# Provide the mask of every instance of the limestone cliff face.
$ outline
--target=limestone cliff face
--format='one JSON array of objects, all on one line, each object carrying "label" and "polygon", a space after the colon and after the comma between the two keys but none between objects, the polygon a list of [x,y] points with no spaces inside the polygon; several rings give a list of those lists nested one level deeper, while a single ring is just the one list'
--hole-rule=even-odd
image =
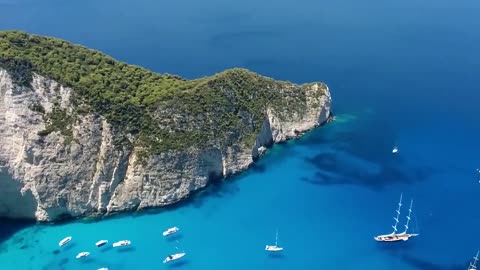
[{"label": "limestone cliff face", "polygon": [[[115,131],[105,119],[98,115],[88,114],[74,121],[72,138],[69,142],[60,132],[52,132],[45,136],[38,135],[47,128],[42,114],[50,112],[56,105],[68,112],[73,109],[69,99],[73,90],[35,73],[30,87],[15,84],[7,70],[0,69],[0,216],[12,218],[24,218],[42,221],[53,221],[63,218],[102,214],[168,205],[187,197],[191,192],[206,186],[211,179],[224,177],[244,170],[260,155],[259,150],[274,143],[297,137],[303,133],[327,121],[330,115],[331,96],[325,84],[315,84],[303,85],[306,94],[305,109],[302,113],[287,114],[279,109],[267,108],[265,119],[253,145],[248,146],[232,143],[223,147],[209,146],[202,149],[191,147],[186,149],[169,151],[148,157],[142,162],[137,162],[139,157],[139,149],[114,147],[112,141],[115,136]],[[293,89],[275,89],[279,91],[290,91]],[[44,112],[37,111],[40,106]]]}]

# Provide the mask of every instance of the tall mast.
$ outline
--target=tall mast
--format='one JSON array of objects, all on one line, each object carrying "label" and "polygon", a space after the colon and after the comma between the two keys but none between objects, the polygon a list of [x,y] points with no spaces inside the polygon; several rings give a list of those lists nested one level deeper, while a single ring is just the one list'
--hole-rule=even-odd
[{"label": "tall mast", "polygon": [[276,231],[276,237],[275,246],[277,246],[278,238],[278,228]]},{"label": "tall mast", "polygon": [[474,262],[470,264],[470,266],[471,268],[469,269],[476,269],[476,264],[478,260],[479,252],[478,250],[477,253],[475,257],[473,258],[474,260]]},{"label": "tall mast", "polygon": [[400,200],[398,204],[398,209],[395,211],[397,212],[397,216],[395,218],[394,216],[395,224],[396,225],[392,225],[392,228],[395,230],[391,233],[394,234],[397,232],[397,225],[399,221],[400,211],[402,204],[403,193],[401,193]]},{"label": "tall mast", "polygon": [[413,199],[412,198],[409,210],[409,213],[407,217],[406,216],[407,220],[407,221],[405,225],[404,225],[405,227],[405,231],[401,234],[406,234],[409,227],[409,225],[408,227],[411,217],[411,215],[413,203]]}]

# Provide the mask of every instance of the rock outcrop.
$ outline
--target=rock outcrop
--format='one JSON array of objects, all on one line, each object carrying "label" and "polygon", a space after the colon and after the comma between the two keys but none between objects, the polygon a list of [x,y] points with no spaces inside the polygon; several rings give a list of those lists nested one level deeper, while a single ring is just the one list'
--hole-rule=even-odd
[{"label": "rock outcrop", "polygon": [[0,161],[2,166],[0,176],[0,216],[12,218],[24,218],[42,221],[52,221],[65,218],[141,209],[149,207],[158,207],[174,203],[186,197],[192,192],[206,186],[210,180],[224,177],[245,170],[264,149],[274,143],[297,137],[303,133],[325,122],[330,115],[331,98],[327,87],[322,84],[305,85],[307,93],[306,108],[303,113],[280,118],[272,108],[268,108],[261,130],[252,146],[231,145],[223,149],[212,147],[204,149],[192,147],[186,149],[169,151],[148,157],[145,162],[137,162],[137,149],[119,149],[114,147],[112,143],[114,131],[107,121],[98,115],[90,114],[78,119],[73,127],[73,140],[67,144],[64,136],[58,132],[53,132],[44,137],[37,134],[46,128],[42,114],[34,109],[39,103],[46,113],[50,112],[56,103],[66,110],[71,110],[69,99],[72,90],[35,73],[30,87],[16,85],[7,71],[0,68]]},{"label": "rock outcrop", "polygon": [[273,144],[300,136],[305,132],[326,122],[330,116],[331,97],[327,86],[321,82],[299,85],[274,80],[243,69],[231,69],[212,76],[189,81],[173,75],[154,73],[145,69],[119,62],[96,51],[53,38],[37,36],[15,31],[0,31],[0,217],[33,219],[47,222],[67,218],[95,215],[104,215],[115,212],[165,206],[179,201],[207,185],[211,181],[225,178],[246,169]]}]

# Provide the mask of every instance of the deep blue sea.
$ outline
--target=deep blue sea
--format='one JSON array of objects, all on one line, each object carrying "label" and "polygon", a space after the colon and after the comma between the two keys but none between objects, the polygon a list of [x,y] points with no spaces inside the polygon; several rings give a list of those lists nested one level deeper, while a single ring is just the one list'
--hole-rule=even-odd
[{"label": "deep blue sea", "polygon": [[[111,270],[152,269],[238,270],[253,269],[289,270],[293,269],[446,270],[466,269],[470,259],[480,247],[480,174],[476,170],[480,165],[480,0],[405,0],[401,1],[359,0],[263,0],[181,0],[175,1],[153,0],[72,0],[0,0],[0,29],[16,29],[57,37],[100,50],[118,59],[154,70],[194,78],[209,75],[230,67],[245,67],[265,75],[294,82],[325,81],[331,89],[337,121],[311,132],[299,140],[276,146],[252,169],[220,185],[212,186],[180,207],[156,213],[123,215],[98,222],[76,222],[55,226],[27,225],[9,222],[0,222],[0,270],[31,269],[95,269],[106,266]],[[406,201],[414,199],[411,229],[421,235],[406,242],[383,245],[374,241],[372,236],[390,232],[400,192]],[[130,249],[95,248],[94,243],[101,239],[116,240],[131,239]],[[286,249],[281,256],[268,256],[264,250],[265,245],[273,243],[278,228],[279,244]],[[178,250],[185,250],[187,256],[177,264],[163,265],[163,257]],[[163,239],[162,230],[175,225],[181,230],[175,239]],[[57,242],[67,235],[73,235],[73,242],[58,250]],[[75,255],[83,250],[92,252],[88,260],[76,260]],[[401,150],[395,155],[390,152],[395,144]],[[403,210],[401,224],[406,221]]]}]

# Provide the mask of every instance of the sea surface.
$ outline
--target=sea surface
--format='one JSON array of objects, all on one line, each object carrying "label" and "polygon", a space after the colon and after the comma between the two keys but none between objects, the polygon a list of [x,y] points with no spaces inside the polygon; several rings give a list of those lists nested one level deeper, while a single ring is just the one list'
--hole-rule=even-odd
[{"label": "sea surface", "polygon": [[[39,34],[54,36],[100,50],[118,59],[154,70],[194,78],[209,75],[230,67],[244,67],[274,78],[299,83],[324,80],[329,86],[333,96],[336,121],[313,131],[301,139],[273,147],[263,159],[247,172],[211,187],[179,206],[168,210],[122,215],[96,222],[79,221],[55,226],[32,225],[5,221],[0,222],[0,270],[54,269],[95,269],[106,266],[111,270],[152,269],[191,269],[202,270],[289,269],[447,270],[466,269],[470,259],[480,247],[480,174],[476,170],[480,165],[480,0],[405,0],[401,1],[359,0],[263,0],[180,0],[176,1],[152,0],[72,0],[0,0],[0,29],[18,29]],[[408,202],[414,200],[410,230],[421,235],[406,242],[387,244],[375,243],[373,236],[390,232],[394,214],[401,192],[405,200],[399,228],[403,229]],[[132,247],[122,249],[96,248],[94,243],[102,238],[114,241],[131,239]],[[278,244],[286,248],[282,254],[274,257],[264,252],[265,245],[274,243],[277,230]],[[183,250],[188,254],[176,264],[164,265],[162,261],[166,255]],[[181,231],[171,239],[162,237],[162,230],[177,225]],[[59,249],[57,242],[70,234],[74,241]],[[81,251],[92,252],[88,259],[78,261],[74,256]],[[396,155],[391,152],[395,144],[400,148]]]}]

